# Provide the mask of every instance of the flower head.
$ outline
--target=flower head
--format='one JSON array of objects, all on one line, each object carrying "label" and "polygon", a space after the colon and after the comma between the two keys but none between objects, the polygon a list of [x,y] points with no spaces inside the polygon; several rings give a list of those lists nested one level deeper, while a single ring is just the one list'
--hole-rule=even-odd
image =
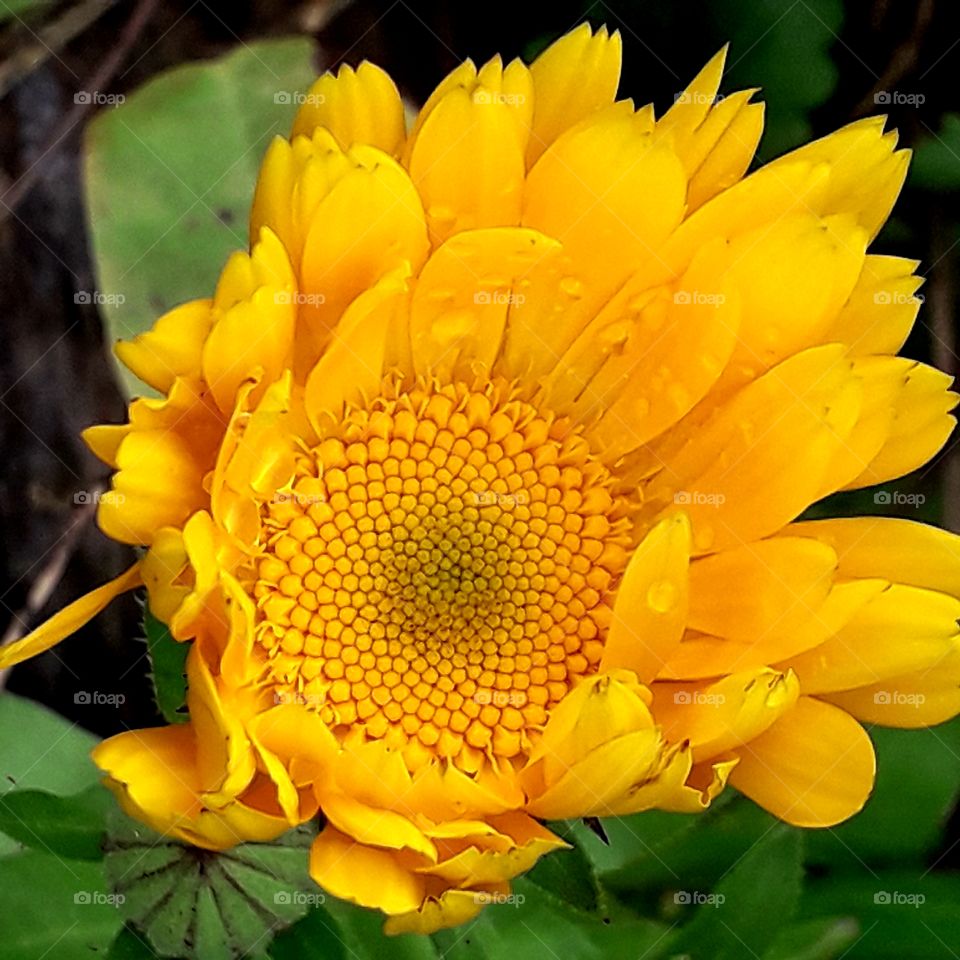
[{"label": "flower head", "polygon": [[158,829],[214,849],[274,836],[321,813],[324,825],[311,853],[312,876],[331,893],[386,912],[390,931],[429,930],[468,919],[560,841],[541,820],[704,808],[729,782],[786,821],[809,826],[836,823],[860,809],[873,783],[873,748],[859,721],[919,727],[960,711],[960,540],[924,525],[872,518],[794,522],[824,495],[900,477],[933,457],[953,427],[948,377],[896,355],[917,314],[915,262],[866,253],[902,185],[907,160],[879,119],[858,122],[745,176],[762,129],[762,108],[748,91],[717,100],[723,53],[712,60],[664,116],[617,100],[620,37],[582,26],[550,47],[532,66],[463,63],[431,95],[408,134],[394,84],[370,63],[318,79],[286,138],[268,148],[252,205],[250,250],[228,260],[213,296],[173,309],[149,332],[117,348],[123,362],[162,396],[132,402],[128,424],[89,429],[89,446],[117,471],[98,521],[113,538],[147,548],[136,567],[0,654],[1,665],[47,649],[122,590],[145,583],[152,611],[189,647],[189,724],[121,734],[94,753],[125,809]]}]

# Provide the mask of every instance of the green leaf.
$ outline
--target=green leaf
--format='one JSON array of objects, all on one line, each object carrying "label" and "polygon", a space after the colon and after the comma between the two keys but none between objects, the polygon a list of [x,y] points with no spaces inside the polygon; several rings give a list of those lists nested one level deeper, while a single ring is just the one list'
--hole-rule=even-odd
[{"label": "green leaf", "polygon": [[[16,731],[16,735],[0,737],[0,795],[17,788],[35,788],[62,795],[81,790],[98,782],[100,776],[89,756],[98,739],[80,727],[33,701],[5,692],[0,694],[0,730]],[[19,849],[17,842],[0,833],[0,857]]]},{"label": "green leaf", "polygon": [[859,937],[860,929],[858,924],[853,918],[829,918],[829,919],[806,921],[794,924],[781,931],[770,948],[763,956],[763,960],[838,960],[852,943]]},{"label": "green leaf", "polygon": [[695,904],[700,901],[693,918],[683,930],[674,948],[681,954],[687,954],[696,960],[741,960],[745,956],[761,956],[773,943],[781,929],[795,914],[800,898],[803,872],[801,835],[798,830],[780,824],[771,830],[746,852],[735,866],[711,891],[683,890],[675,893],[675,902]]},{"label": "green leaf", "polygon": [[582,910],[597,911],[599,904],[597,882],[593,867],[583,850],[578,843],[571,822],[558,822],[549,825],[552,831],[571,844],[570,849],[556,851],[540,859],[526,875],[526,879]]},{"label": "green leaf", "polygon": [[0,831],[26,846],[71,859],[98,860],[103,858],[102,843],[107,812],[115,807],[113,798],[103,786],[95,785],[80,793],[65,797],[38,790],[16,790],[0,795]]},{"label": "green leaf", "polygon": [[908,186],[914,186],[927,190],[939,191],[950,190],[960,190],[960,113],[945,114],[940,131],[921,138],[915,147],[909,174]]},{"label": "green leaf", "polygon": [[558,957],[572,957],[578,960],[652,960],[664,956],[670,945],[669,928],[653,921],[622,916],[615,921],[578,910],[523,877],[513,882],[513,893],[507,902],[488,906],[467,926],[435,934],[433,938],[441,948],[443,960],[554,960]]},{"label": "green leaf", "polygon": [[960,876],[952,873],[891,870],[871,875],[862,869],[858,874],[812,881],[808,886],[801,901],[801,914],[808,917],[834,916],[845,914],[858,919],[863,934],[843,953],[843,960],[956,960],[956,948],[960,941]]},{"label": "green leaf", "polygon": [[[114,108],[101,111],[87,128],[85,144],[85,189],[101,309],[111,338],[128,338],[150,327],[160,314],[185,300],[211,295],[220,269],[232,251],[246,248],[248,214],[261,157],[273,136],[288,133],[297,106],[294,94],[307,88],[316,75],[311,64],[312,43],[304,37],[243,44],[223,58],[177,67],[151,80]],[[126,382],[133,392],[144,393],[145,386],[126,373]]]},{"label": "green leaf", "polygon": [[[348,955],[339,926],[327,910],[321,906],[315,907],[301,920],[275,938],[268,951],[272,960],[346,960]],[[356,953],[352,951],[351,956],[356,958]]]},{"label": "green leaf", "polygon": [[153,616],[149,609],[144,609],[144,626],[151,668],[151,677],[157,704],[165,720],[170,724],[187,722],[189,718],[185,712],[186,694],[186,660],[190,645],[173,639],[167,626]]},{"label": "green leaf", "polygon": [[389,937],[383,933],[384,915],[379,911],[363,908],[327,895],[324,907],[337,925],[350,960],[380,960],[384,958],[391,960],[438,960],[438,952],[430,938],[421,935],[407,934]]},{"label": "green leaf", "polygon": [[0,5],[0,24],[14,18],[18,19],[34,12],[40,12],[54,5],[55,0],[1,0]]},{"label": "green leaf", "polygon": [[158,956],[141,935],[128,926],[124,926],[113,942],[107,955],[107,960],[158,960]]},{"label": "green leaf", "polygon": [[830,52],[843,23],[843,5],[841,0],[805,0],[801,4],[790,0],[766,0],[758,4],[744,4],[736,0],[714,0],[708,7],[708,12],[715,25],[715,33],[731,40],[730,67],[725,80],[725,89],[762,88],[762,99],[767,103],[765,129],[760,152],[765,160],[797,146],[811,137],[810,112],[828,99],[836,86],[838,73]]},{"label": "green leaf", "polygon": [[[638,897],[646,897],[654,910],[664,890],[691,889],[708,890],[760,840],[779,824],[776,819],[745,798],[737,797],[700,815],[657,814],[655,820],[661,831],[667,830],[661,839],[644,823],[645,813],[628,820],[635,837],[630,845],[634,855],[611,870],[601,869],[598,874],[601,885],[634,904]],[[610,832],[611,848],[617,843],[616,830]],[[668,827],[663,817],[675,817],[677,821]]]},{"label": "green leaf", "polygon": [[808,838],[808,862],[861,871],[865,865],[897,864],[908,860],[922,861],[939,845],[945,823],[960,792],[960,719],[934,728],[923,730],[898,730],[875,728],[870,731],[879,757],[876,787],[864,810],[849,821],[829,830],[813,831]]},{"label": "green leaf", "polygon": [[297,921],[325,897],[307,876],[308,852],[316,827],[307,824],[269,843],[244,843],[222,852],[203,850],[159,835],[117,813],[107,834],[105,866],[112,890],[122,897],[121,912],[161,957],[186,957],[201,960],[233,960],[240,957],[263,958],[275,932]]},{"label": "green leaf", "polygon": [[105,953],[123,923],[114,895],[107,893],[102,863],[87,861],[66,861],[55,856],[30,850],[0,859],[0,901],[3,919],[0,952],[5,960],[73,960]]}]

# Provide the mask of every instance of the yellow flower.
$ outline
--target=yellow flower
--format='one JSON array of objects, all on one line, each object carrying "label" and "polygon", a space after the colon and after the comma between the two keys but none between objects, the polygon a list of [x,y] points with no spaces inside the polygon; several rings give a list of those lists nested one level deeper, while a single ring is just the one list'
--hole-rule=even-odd
[{"label": "yellow flower", "polygon": [[121,591],[145,583],[152,611],[188,643],[190,724],[121,734],[94,753],[125,809],[156,828],[213,849],[270,837],[322,813],[310,871],[333,894],[386,912],[389,931],[428,930],[461,922],[509,891],[509,880],[562,843],[541,820],[704,808],[728,781],[781,818],[800,825],[832,825],[860,809],[873,785],[874,753],[859,720],[905,727],[937,723],[960,711],[960,539],[922,524],[873,518],[794,522],[809,505],[836,491],[890,481],[927,462],[953,428],[948,377],[896,355],[917,314],[915,262],[865,253],[898,196],[908,160],[879,118],[858,122],[745,176],[762,129],[762,108],[748,91],[717,100],[724,53],[714,58],[663,117],[616,99],[620,38],[582,26],[553,45],[531,66],[463,63],[433,93],[408,134],[394,83],[370,63],[318,79],[292,129],[267,150],[251,213],[251,250],[229,259],[212,298],[178,307],[117,353],[162,398],[134,400],[128,425],[92,427],[85,439],[117,472],[98,521],[113,538],[147,548],[137,566],[0,653],[1,667],[51,647]]}]

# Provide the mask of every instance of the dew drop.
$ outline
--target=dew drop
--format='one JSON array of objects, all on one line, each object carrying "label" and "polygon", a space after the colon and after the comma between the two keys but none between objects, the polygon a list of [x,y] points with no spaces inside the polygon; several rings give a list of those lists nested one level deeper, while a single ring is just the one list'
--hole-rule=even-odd
[{"label": "dew drop", "polygon": [[647,605],[654,611],[661,614],[669,613],[677,604],[677,590],[673,583],[667,580],[661,580],[653,583],[649,588],[647,594]]},{"label": "dew drop", "polygon": [[560,282],[559,286],[561,291],[568,296],[575,299],[581,298],[584,294],[584,288],[582,282],[575,277],[569,276],[563,278]]}]

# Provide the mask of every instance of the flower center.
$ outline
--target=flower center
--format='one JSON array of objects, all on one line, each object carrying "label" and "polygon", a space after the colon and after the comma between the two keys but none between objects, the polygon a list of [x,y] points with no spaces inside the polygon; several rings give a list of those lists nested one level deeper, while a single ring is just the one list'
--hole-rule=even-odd
[{"label": "flower center", "polygon": [[512,395],[504,383],[477,392],[459,384],[388,393],[363,410],[349,410],[332,435],[299,456],[296,479],[263,507],[267,538],[254,590],[261,613],[257,640],[267,652],[278,695],[315,707],[338,734],[391,739],[413,768],[436,756],[450,758],[465,770],[479,769],[486,759],[518,757],[528,751],[552,708],[580,678],[596,670],[609,617],[611,595],[627,558],[629,504],[611,491],[611,477],[576,429]]}]

